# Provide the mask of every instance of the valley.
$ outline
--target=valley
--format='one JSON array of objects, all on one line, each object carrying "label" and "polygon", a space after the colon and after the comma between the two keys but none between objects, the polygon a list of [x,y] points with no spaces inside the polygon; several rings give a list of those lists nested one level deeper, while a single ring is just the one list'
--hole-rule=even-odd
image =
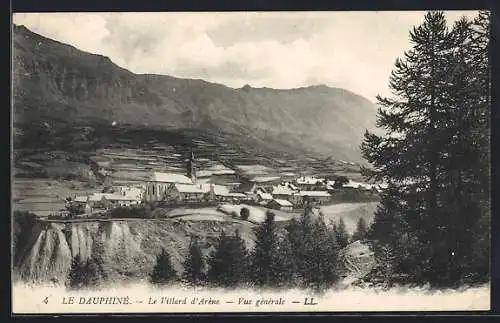
[{"label": "valley", "polygon": [[[250,251],[255,243],[254,229],[265,220],[268,206],[242,201],[219,201],[216,206],[193,207],[188,204],[171,207],[156,207],[151,218],[118,218],[102,217],[65,219],[53,218],[67,209],[67,199],[103,192],[113,187],[142,186],[154,172],[185,174],[190,151],[196,151],[196,183],[235,187],[247,180],[272,189],[279,182],[290,183],[301,177],[319,177],[326,193],[328,179],[344,176],[354,183],[365,182],[360,172],[365,163],[358,152],[364,129],[374,129],[376,108],[369,100],[346,90],[321,85],[287,90],[245,87],[236,89],[205,81],[160,75],[135,74],[116,65],[108,58],[85,52],[34,33],[23,26],[14,26],[14,95],[12,208],[15,212],[32,212],[37,218],[30,233],[20,233],[24,237],[17,249],[14,276],[16,280],[39,282],[65,282],[73,258],[78,254],[86,260],[95,241],[105,243],[105,256],[109,261],[112,278],[122,282],[144,280],[152,269],[156,255],[163,248],[171,252],[175,270],[180,270],[192,236],[200,238],[205,256],[213,249],[216,239],[222,231],[239,232]],[[355,192],[358,187],[351,187],[351,194],[342,194],[314,210],[317,216],[321,212],[329,225],[342,219],[351,235],[359,218],[371,223],[378,199],[375,195]],[[273,210],[277,227],[281,230],[291,219],[299,217],[303,209]],[[240,213],[243,207],[251,212],[246,220],[233,216]]]}]

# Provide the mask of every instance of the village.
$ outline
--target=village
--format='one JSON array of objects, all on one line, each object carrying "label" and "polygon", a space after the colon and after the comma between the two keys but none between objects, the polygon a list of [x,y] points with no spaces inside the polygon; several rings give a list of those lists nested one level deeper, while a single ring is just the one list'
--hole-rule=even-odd
[{"label": "village", "polygon": [[145,182],[132,185],[113,186],[109,192],[96,192],[86,195],[74,196],[66,198],[66,209],[70,210],[66,217],[76,218],[100,215],[105,216],[108,211],[118,208],[131,207],[143,205],[152,205],[160,207],[176,207],[226,203],[233,204],[238,204],[242,203],[264,207],[268,209],[289,212],[303,208],[306,202],[314,206],[329,204],[333,202],[333,197],[339,193],[346,193],[351,192],[373,197],[378,195],[384,186],[353,181],[343,177],[332,180],[310,176],[300,176],[290,179],[284,180],[280,177],[264,177],[242,178],[240,183],[223,185],[198,181],[195,156],[192,151],[187,162],[185,174],[175,173],[153,172]]}]

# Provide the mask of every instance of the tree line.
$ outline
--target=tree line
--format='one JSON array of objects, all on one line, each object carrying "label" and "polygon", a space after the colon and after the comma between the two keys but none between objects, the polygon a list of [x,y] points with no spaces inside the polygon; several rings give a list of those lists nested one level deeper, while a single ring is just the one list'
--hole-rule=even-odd
[{"label": "tree line", "polygon": [[377,126],[385,132],[382,136],[366,131],[361,149],[364,157],[372,166],[362,170],[367,177],[388,183],[388,188],[384,191],[372,226],[368,236],[380,264],[380,272],[389,284],[399,283],[430,284],[437,287],[453,286],[484,281],[489,278],[490,192],[490,108],[489,13],[481,12],[473,19],[462,17],[449,28],[443,12],[429,12],[421,25],[413,28],[409,34],[411,48],[395,62],[389,85],[393,95],[389,98],[378,96]]},{"label": "tree line", "polygon": [[[249,248],[238,230],[231,234],[222,231],[210,253],[204,256],[199,239],[192,237],[180,274],[175,270],[170,254],[165,248],[157,255],[155,264],[149,276],[150,283],[157,285],[181,284],[193,286],[211,286],[227,288],[246,286],[270,288],[303,287],[317,289],[332,287],[338,282],[343,268],[339,256],[340,249],[344,248],[354,239],[364,239],[367,233],[366,221],[361,218],[358,224],[358,228],[351,238],[342,219],[330,227],[326,224],[322,215],[314,215],[311,207],[307,207],[300,218],[291,220],[282,230],[277,227],[274,213],[267,212],[265,221],[254,228],[255,242],[254,248]],[[102,242],[96,241],[89,260],[84,261],[78,256],[74,258],[68,277],[68,288],[96,287],[107,278],[103,257],[104,253]]]}]

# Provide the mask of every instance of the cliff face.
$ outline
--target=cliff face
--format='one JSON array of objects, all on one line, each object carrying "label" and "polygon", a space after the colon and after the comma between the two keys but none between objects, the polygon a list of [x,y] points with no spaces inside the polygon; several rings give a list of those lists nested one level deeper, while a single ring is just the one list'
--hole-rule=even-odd
[{"label": "cliff face", "polygon": [[[232,235],[238,229],[249,250],[255,246],[255,236],[252,230],[254,225],[248,222],[236,220],[220,221],[186,221],[170,219],[154,220],[141,220],[65,223],[38,222],[33,228],[29,241],[19,249],[21,253],[13,271],[14,280],[42,284],[52,283],[64,284],[67,279],[73,257],[79,255],[84,261],[92,255],[93,245],[96,241],[101,241],[104,246],[103,258],[109,278],[108,283],[147,280],[155,264],[157,256],[163,248],[169,252],[174,267],[178,273],[182,273],[182,264],[188,252],[190,237],[196,237],[206,258],[212,250],[222,230]],[[362,277],[375,266],[373,254],[366,245],[356,241],[340,252],[340,259],[344,283],[350,284],[356,278]]]},{"label": "cliff face", "polygon": [[264,141],[269,138],[299,148],[307,148],[317,152],[359,161],[359,146],[364,130],[374,128],[376,110],[373,104],[365,98],[343,89],[317,86],[287,90],[246,87],[235,89],[201,80],[176,78],[162,75],[138,75],[117,66],[109,58],[83,52],[71,46],[38,35],[21,26],[13,26],[13,61],[14,123],[25,123],[47,121],[72,122],[76,123],[111,122],[141,126],[197,129],[256,138]]},{"label": "cliff face", "polygon": [[191,235],[197,237],[202,245],[203,252],[208,255],[222,229],[232,233],[238,228],[249,248],[253,248],[253,235],[250,225],[239,222],[194,222],[170,220],[131,220],[127,221],[114,221],[69,223],[65,224],[46,222],[35,226],[32,233],[32,239],[21,250],[20,261],[14,266],[14,277],[24,281],[42,283],[53,281],[64,283],[70,270],[72,258],[79,254],[84,261],[92,255],[92,245],[98,240],[104,243],[104,256],[111,279],[121,281],[129,279],[136,280],[142,280],[147,278],[155,263],[157,254],[164,248],[170,253],[174,265],[177,271],[181,273],[183,260],[187,253]]}]

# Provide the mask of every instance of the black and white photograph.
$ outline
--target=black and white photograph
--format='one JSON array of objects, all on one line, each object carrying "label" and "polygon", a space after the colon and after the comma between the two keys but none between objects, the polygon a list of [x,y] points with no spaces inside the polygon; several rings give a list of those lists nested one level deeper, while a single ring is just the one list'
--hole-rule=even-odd
[{"label": "black and white photograph", "polygon": [[490,310],[490,155],[490,11],[366,11],[270,12],[97,12],[13,13],[11,35],[12,70],[11,263],[13,314],[70,313],[336,312],[365,311],[472,311]]}]

